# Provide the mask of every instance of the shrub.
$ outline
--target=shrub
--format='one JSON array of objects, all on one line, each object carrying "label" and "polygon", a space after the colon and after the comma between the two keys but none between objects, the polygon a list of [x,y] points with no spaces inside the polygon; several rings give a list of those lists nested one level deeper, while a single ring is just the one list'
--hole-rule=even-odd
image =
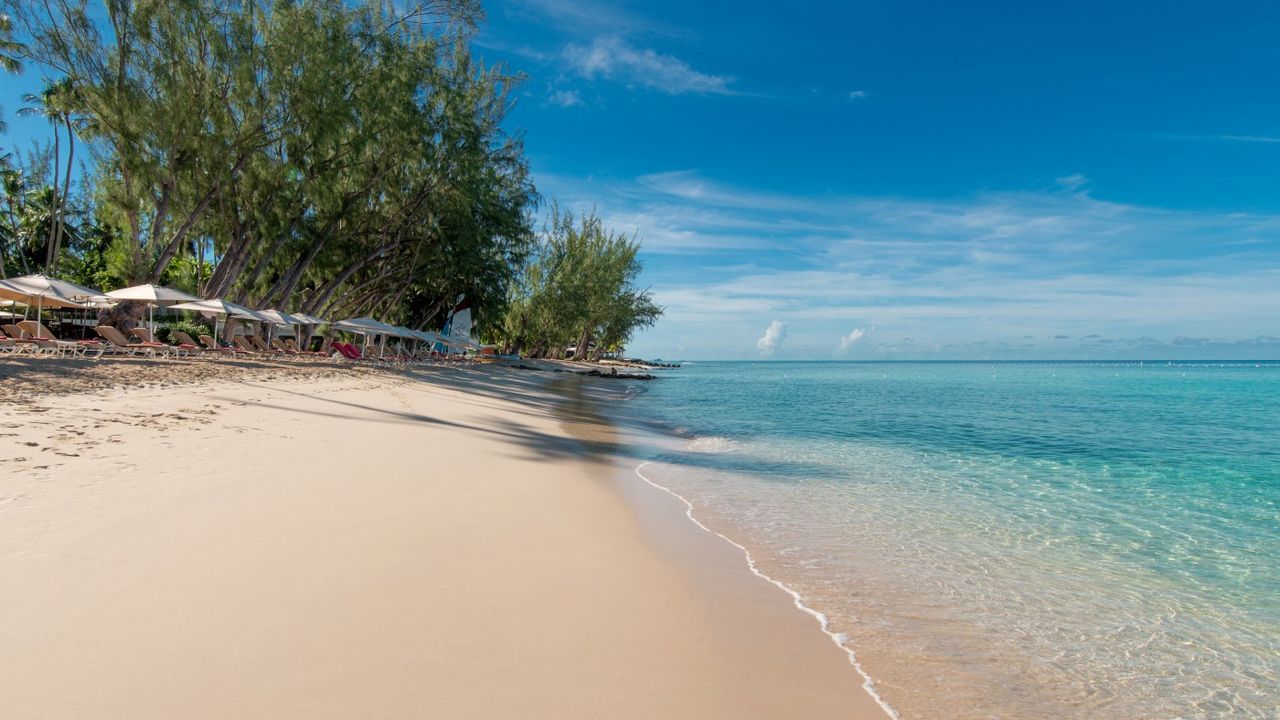
[{"label": "shrub", "polygon": [[182,331],[188,333],[193,339],[197,339],[200,334],[211,334],[211,330],[207,325],[184,320],[180,320],[159,326],[157,330],[157,340],[168,343],[173,342],[173,333],[177,331]]}]

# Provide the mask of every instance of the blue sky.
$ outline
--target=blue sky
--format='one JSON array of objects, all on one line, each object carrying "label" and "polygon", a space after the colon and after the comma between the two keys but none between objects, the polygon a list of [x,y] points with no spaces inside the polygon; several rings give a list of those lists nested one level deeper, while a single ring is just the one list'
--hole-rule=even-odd
[{"label": "blue sky", "polygon": [[1280,357],[1280,145],[1280,7],[1264,3],[1059,3],[850,2],[788,6],[755,2],[594,2],[590,0],[501,0],[487,4],[489,21],[475,44],[484,57],[528,74],[511,125],[524,129],[540,192],[578,210],[595,208],[617,229],[637,233],[645,245],[646,281],[668,313],[658,327],[635,338],[634,354],[690,358],[773,358]]},{"label": "blue sky", "polygon": [[[487,21],[475,43],[479,55],[526,74],[509,127],[522,132],[542,196],[579,211],[595,209],[618,230],[637,233],[644,244],[644,278],[668,315],[632,342],[632,354],[672,358],[792,359],[1280,357],[1280,42],[1280,5],[1256,2],[860,2],[780,4],[745,1],[486,0]],[[30,73],[2,80],[10,146],[42,131],[38,121],[15,118],[19,94],[40,84]]]}]

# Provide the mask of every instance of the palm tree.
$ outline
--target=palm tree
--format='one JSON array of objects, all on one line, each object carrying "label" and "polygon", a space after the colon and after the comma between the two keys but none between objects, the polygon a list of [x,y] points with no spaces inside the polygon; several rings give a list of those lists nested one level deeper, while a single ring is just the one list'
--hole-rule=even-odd
[{"label": "palm tree", "polygon": [[[12,40],[12,21],[8,15],[0,14],[0,68],[7,72],[15,74],[21,71],[21,62],[19,58],[25,48],[22,44]],[[0,133],[5,132],[8,126],[0,115]]]},{"label": "palm tree", "polygon": [[[78,105],[76,88],[69,78],[62,78],[49,85],[38,95],[24,94],[23,99],[28,105],[18,111],[18,115],[32,115],[46,118],[54,128],[53,193],[51,209],[53,217],[49,232],[46,262],[46,272],[52,274],[55,270],[65,230],[65,209],[71,178],[75,149],[76,129],[78,122],[73,113]],[[68,151],[61,189],[59,190],[61,138],[62,129],[66,130]]]}]

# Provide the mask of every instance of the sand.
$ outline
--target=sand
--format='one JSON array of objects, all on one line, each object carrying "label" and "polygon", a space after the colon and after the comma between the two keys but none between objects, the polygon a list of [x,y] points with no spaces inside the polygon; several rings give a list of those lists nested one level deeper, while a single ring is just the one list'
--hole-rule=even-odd
[{"label": "sand", "polygon": [[[565,412],[563,377],[482,367],[398,372],[320,368],[295,376],[276,368],[199,370],[148,377],[149,387],[122,387],[116,369],[88,385],[47,380],[59,393],[21,392],[0,411],[0,707],[3,718],[884,718],[844,655],[784,593],[749,573],[737,550],[694,528],[675,499],[620,476],[607,429],[591,434],[591,412]],[[573,378],[582,397],[611,392],[610,381]]]}]

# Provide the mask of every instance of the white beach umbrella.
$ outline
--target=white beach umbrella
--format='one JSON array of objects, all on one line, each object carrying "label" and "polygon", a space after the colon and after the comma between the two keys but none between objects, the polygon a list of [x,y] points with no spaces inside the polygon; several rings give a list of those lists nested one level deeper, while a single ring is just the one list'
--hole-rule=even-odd
[{"label": "white beach umbrella", "polygon": [[319,325],[328,324],[328,321],[309,314],[295,312],[288,314],[295,318],[302,324],[307,327],[306,338],[299,337],[297,340],[300,345],[304,347],[309,345],[311,336],[314,332],[314,328]]},{"label": "white beach umbrella", "polygon": [[144,284],[112,291],[105,294],[109,298],[118,301],[135,301],[146,302],[148,306],[149,326],[154,335],[154,325],[153,308],[159,306],[170,306],[182,303],[200,301],[197,297],[175,289],[149,284]]},{"label": "white beach umbrella", "polygon": [[332,325],[337,329],[364,335],[384,335],[389,334],[398,336],[401,331],[395,327],[368,317],[341,320]]},{"label": "white beach umbrella", "polygon": [[36,305],[38,318],[44,306],[55,307],[69,307],[78,308],[85,307],[78,301],[100,295],[100,291],[73,283],[37,274],[14,278],[0,279],[0,298],[18,301],[29,306]]},{"label": "white beach umbrella", "polygon": [[[170,309],[185,310],[190,310],[206,314],[211,314],[221,317],[231,317],[259,322],[267,322],[257,311],[235,303],[221,299],[209,299],[172,305]],[[217,337],[217,320],[215,320],[214,336]]]},{"label": "white beach umbrella", "polygon": [[294,316],[276,309],[254,311],[269,323],[277,325],[294,325],[301,324],[301,320]]},{"label": "white beach umbrella", "polygon": [[200,298],[176,289],[149,284],[144,284],[107,292],[105,296],[119,300],[144,301],[157,306],[166,306],[189,302],[199,302]]},{"label": "white beach umbrella", "polygon": [[367,336],[372,335],[381,336],[380,349],[384,351],[386,336],[403,337],[406,330],[368,317],[345,319],[334,324],[335,328]]},{"label": "white beach umbrella", "polygon": [[255,311],[263,318],[272,326],[268,340],[274,336],[274,326],[281,325],[295,326],[301,324],[301,321],[294,316],[277,309]]},{"label": "white beach umbrella", "polygon": [[170,309],[185,310],[191,310],[204,313],[240,318],[260,322],[265,320],[258,312],[244,306],[222,299],[206,299],[172,305]]},{"label": "white beach umbrella", "polygon": [[327,324],[328,321],[309,314],[301,313],[289,313],[294,317],[304,324],[313,325],[318,325]]}]

